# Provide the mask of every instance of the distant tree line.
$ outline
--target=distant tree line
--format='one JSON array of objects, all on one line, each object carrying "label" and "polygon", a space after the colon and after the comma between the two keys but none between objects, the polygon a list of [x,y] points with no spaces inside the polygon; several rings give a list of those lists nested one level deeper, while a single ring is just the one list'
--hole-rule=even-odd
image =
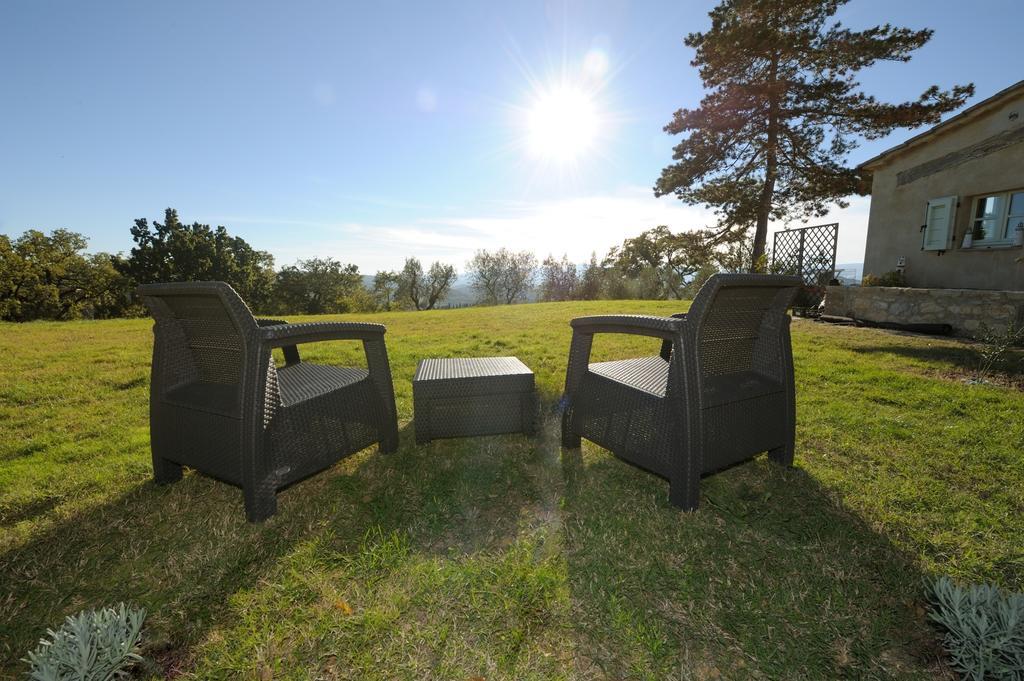
[{"label": "distant tree line", "polygon": [[[445,305],[459,276],[453,264],[433,262],[427,267],[416,257],[408,257],[399,271],[378,271],[368,283],[355,265],[326,257],[305,259],[275,270],[273,257],[231,234],[222,226],[182,222],[175,210],[168,208],[161,222],[138,219],[130,229],[134,245],[128,254],[86,253],[86,237],[62,228],[48,233],[31,229],[15,239],[0,234],[0,319],[14,321],[135,316],[144,312],[134,292],[139,283],[216,280],[228,282],[255,311],[262,314],[327,314],[397,310],[430,310]],[[700,231],[674,233],[660,225],[612,247],[600,261],[595,253],[582,265],[550,254],[541,261],[531,251],[479,250],[466,264],[465,271],[474,304],[495,305],[534,301],[689,298],[714,271],[745,271],[752,265],[748,241],[716,243]]]},{"label": "distant tree line", "polygon": [[750,271],[753,262],[749,239],[723,243],[712,238],[703,230],[672,233],[667,226],[658,226],[611,248],[600,262],[594,252],[586,264],[573,263],[564,253],[559,259],[550,253],[540,264],[530,251],[511,252],[503,248],[493,252],[481,250],[467,263],[467,273],[479,304],[509,304],[525,300],[558,301],[607,299],[689,299],[713,273]]},{"label": "distant tree line", "polygon": [[125,261],[119,256],[105,253],[83,254],[88,242],[82,235],[58,228],[48,235],[38,230],[29,230],[15,240],[0,234],[0,319],[15,321],[39,319],[75,319],[83,316],[100,318],[124,316],[133,313],[128,293],[130,282],[124,271]]},{"label": "distant tree line", "polygon": [[437,262],[432,263],[429,269],[425,271],[420,261],[415,258],[407,258],[401,271],[378,271],[373,279],[371,308],[375,310],[392,310],[399,309],[428,310],[435,309],[448,295],[457,278],[457,272],[453,265]]},{"label": "distant tree line", "polygon": [[357,266],[328,257],[305,259],[275,271],[272,254],[254,248],[240,237],[230,235],[224,227],[182,222],[175,210],[168,207],[161,222],[138,219],[130,229],[134,245],[129,254],[86,253],[87,240],[83,235],[61,228],[48,233],[32,229],[15,238],[0,234],[0,319],[9,321],[58,320],[136,316],[145,313],[134,292],[138,285],[155,282],[217,280],[229,283],[255,312],[263,314],[321,314],[375,311],[385,309],[432,309],[445,299],[457,276],[454,266],[435,262],[425,271],[417,258],[408,258],[402,271],[387,274],[373,289],[367,288]]}]

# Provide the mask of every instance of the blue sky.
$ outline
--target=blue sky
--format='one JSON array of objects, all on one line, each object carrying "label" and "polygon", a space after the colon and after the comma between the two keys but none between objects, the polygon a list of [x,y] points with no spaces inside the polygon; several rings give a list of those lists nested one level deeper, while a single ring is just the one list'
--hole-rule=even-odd
[{"label": "blue sky", "polygon": [[[712,219],[707,211],[653,195],[650,188],[670,158],[673,139],[660,130],[678,107],[698,105],[702,88],[682,37],[707,27],[711,1],[646,2],[613,1],[229,3],[60,2],[11,0],[0,7],[0,234],[65,227],[88,235],[91,250],[128,251],[135,217],[161,218],[164,207],[175,206],[184,220],[221,224],[286,264],[303,257],[328,256],[355,263],[365,272],[398,267],[406,255],[451,261],[461,268],[475,249],[504,246],[585,258],[659,223],[677,230],[703,226]],[[935,38],[908,64],[884,64],[862,74],[865,90],[891,101],[915,97],[928,86],[975,82],[979,101],[1021,78],[1023,6],[1018,0],[983,0],[967,3],[903,0],[852,0],[837,17],[854,29],[882,23],[935,28]],[[590,132],[563,157],[553,159],[535,149],[538,103],[564,91],[588,93]],[[832,216],[841,222],[840,262],[861,260],[868,201],[860,199]],[[864,144],[851,158],[859,162],[915,133],[900,130],[884,141]]]}]

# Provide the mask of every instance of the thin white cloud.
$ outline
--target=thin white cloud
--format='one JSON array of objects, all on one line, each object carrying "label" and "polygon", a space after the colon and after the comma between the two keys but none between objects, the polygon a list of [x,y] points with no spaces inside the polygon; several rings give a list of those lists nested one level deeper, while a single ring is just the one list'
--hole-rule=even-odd
[{"label": "thin white cloud", "polygon": [[[454,263],[460,270],[476,250],[504,247],[515,250],[532,250],[540,259],[549,254],[566,254],[574,261],[585,262],[593,251],[600,257],[611,247],[649,228],[663,224],[675,231],[691,230],[714,224],[714,215],[710,210],[689,206],[670,198],[655,199],[647,188],[631,187],[609,195],[584,196],[536,202],[508,201],[486,203],[478,211],[446,217],[425,217],[409,221],[385,224],[267,220],[263,223],[290,227],[280,244],[266,244],[282,264],[301,258],[329,256],[358,264],[362,272],[399,268],[406,256],[415,256],[427,261],[439,260]],[[849,209],[836,211],[821,222],[840,221],[839,262],[854,262],[862,260],[867,218],[867,199],[855,199]],[[773,225],[772,232],[783,227]]]}]

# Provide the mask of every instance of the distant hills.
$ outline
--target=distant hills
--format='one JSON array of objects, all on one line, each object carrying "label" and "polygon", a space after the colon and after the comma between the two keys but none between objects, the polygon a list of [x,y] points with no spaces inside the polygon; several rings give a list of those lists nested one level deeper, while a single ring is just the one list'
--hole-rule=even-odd
[{"label": "distant hills", "polygon": [[863,277],[863,262],[857,262],[855,263],[836,263],[836,269],[838,272],[838,277],[844,285],[859,285]]}]

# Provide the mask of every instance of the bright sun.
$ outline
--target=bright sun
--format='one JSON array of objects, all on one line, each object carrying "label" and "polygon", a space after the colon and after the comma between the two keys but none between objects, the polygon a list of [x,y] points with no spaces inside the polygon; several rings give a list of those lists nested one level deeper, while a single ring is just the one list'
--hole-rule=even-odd
[{"label": "bright sun", "polygon": [[528,113],[528,145],[530,153],[538,158],[561,163],[572,162],[590,147],[598,133],[598,116],[592,98],[584,91],[570,87],[563,86],[542,93],[537,97]]}]

